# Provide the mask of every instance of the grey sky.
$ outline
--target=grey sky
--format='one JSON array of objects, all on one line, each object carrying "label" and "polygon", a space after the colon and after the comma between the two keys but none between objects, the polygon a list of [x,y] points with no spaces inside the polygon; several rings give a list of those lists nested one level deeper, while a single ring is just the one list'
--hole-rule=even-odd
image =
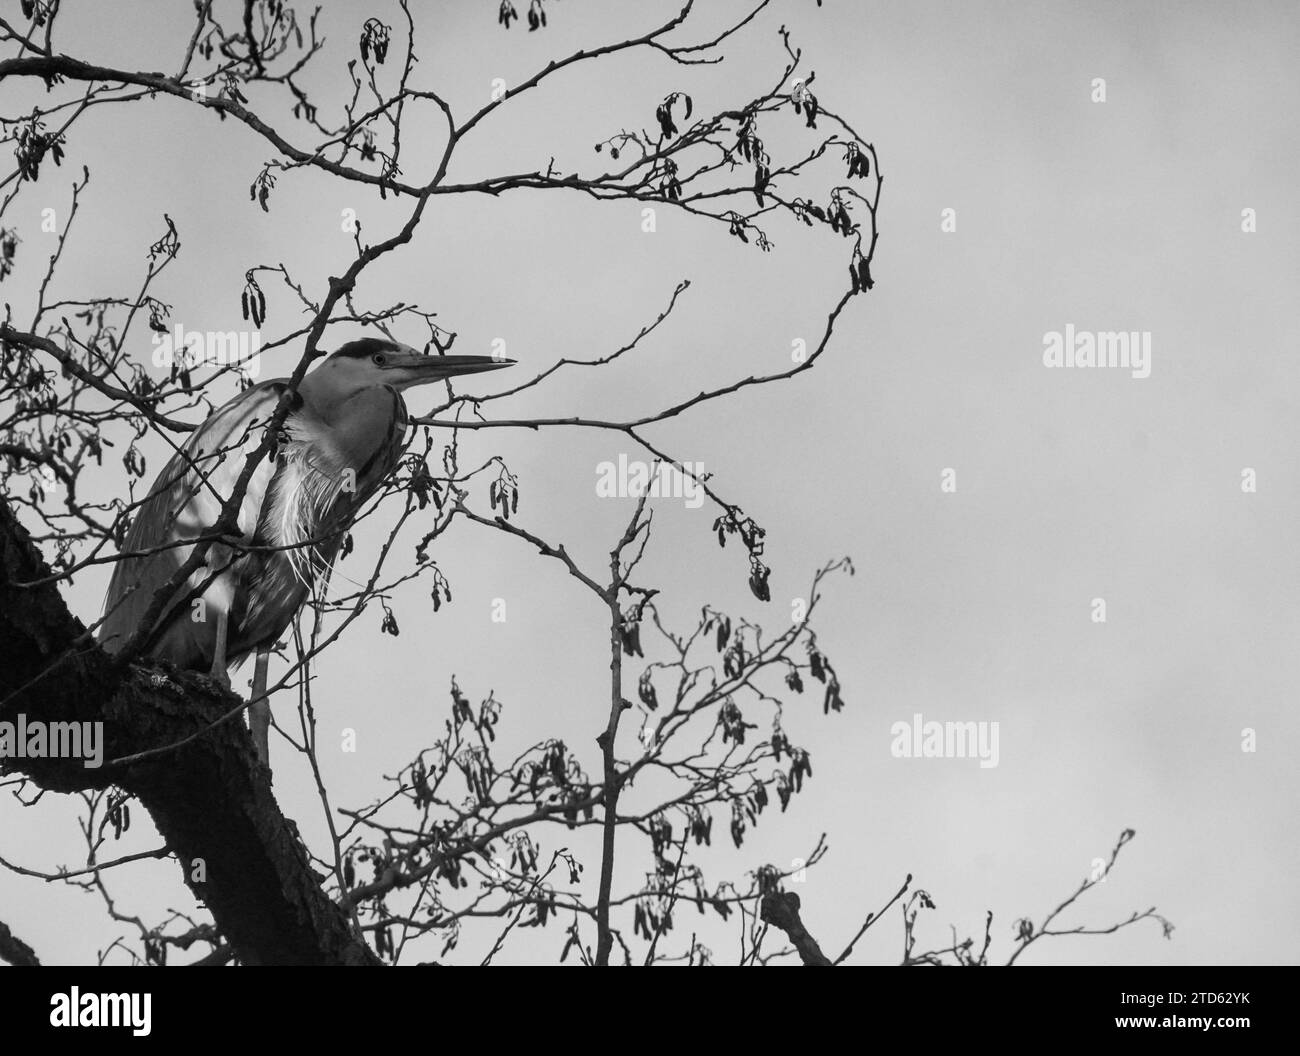
[{"label": "grey sky", "polygon": [[[1293,4],[826,3],[787,0],[753,25],[721,68],[685,71],[650,56],[595,65],[523,101],[469,144],[452,178],[592,162],[591,144],[625,125],[646,125],[669,89],[688,89],[702,111],[747,99],[781,70],[776,27],[784,22],[816,71],[819,95],[877,146],[885,179],[875,289],[849,306],[829,357],[813,372],[655,429],[652,436],[716,474],[715,484],[767,527],[773,601],[763,607],[748,594],[742,553],[711,541],[712,512],[662,502],[644,578],[666,589],[665,612],[685,624],[706,601],[780,628],[824,560],[850,553],[859,575],[828,583],[818,637],[839,671],[849,708],[828,718],[811,699],[787,709],[786,727],[812,751],[816,777],[785,816],[767,818],[739,854],[722,849],[709,860],[715,878],[804,854],[825,830],[832,854],[799,888],[809,928],[827,948],[842,944],[910,871],[936,901],[921,941],[976,932],[993,909],[995,951],[1008,949],[1013,918],[1050,911],[1130,826],[1138,831],[1115,872],[1065,924],[1107,923],[1154,904],[1179,928],[1168,943],[1155,926],[1035,946],[1029,963],[1233,963],[1294,961],[1297,909],[1295,690],[1300,681],[1300,572],[1291,535],[1300,513],[1296,484],[1297,199],[1300,12]],[[694,283],[672,319],[628,362],[511,405],[518,415],[645,412],[721,380],[786,367],[793,339],[813,341],[842,282],[843,248],[780,225],[769,255],[661,209],[655,234],[641,233],[638,210],[548,192],[450,200],[359,291],[372,304],[419,299],[459,332],[457,352],[489,352],[496,337],[528,370],[617,348],[660,311],[680,278]],[[357,729],[359,752],[322,758],[335,803],[356,807],[441,728],[452,673],[472,700],[496,692],[509,744],[559,735],[594,759],[607,663],[599,608],[525,546],[461,527],[434,554],[454,585],[455,604],[434,616],[420,585],[394,602],[402,637],[380,636],[377,610],[319,665],[322,727]],[[73,133],[64,169],[29,195],[25,250],[42,256],[39,206],[65,207],[71,172],[94,171],[61,289],[105,295],[130,286],[168,211],[185,245],[160,294],[187,328],[233,328],[245,268],[282,261],[315,292],[350,259],[339,211],[355,207],[370,237],[390,233],[406,208],[308,174],[283,176],[264,215],[244,191],[268,154],[246,131],[175,101],[103,109]],[[675,3],[594,5],[564,0],[544,33],[500,32],[488,3],[418,4],[420,72],[462,111],[559,54],[650,26]],[[631,510],[595,495],[596,464],[630,449],[606,436],[495,433],[468,441],[481,458],[499,451],[521,476],[524,524],[600,562]],[[51,963],[81,961],[116,934],[93,897],[0,872],[0,913]],[[139,3],[67,18],[65,50],[147,69],[175,66],[190,6]],[[1043,368],[1043,335],[1066,328],[1151,332],[1152,375]],[[891,757],[891,724],[924,718],[1000,723],[1000,763]],[[0,856],[47,869],[70,860],[79,844],[66,806],[26,810],[0,802]],[[368,13],[393,21],[386,5],[328,5],[319,83],[333,84]],[[132,866],[116,880],[130,911],[188,904],[171,863]],[[280,799],[308,834],[323,831],[306,772],[276,769]],[[897,961],[901,929],[887,919],[857,951],[862,962]],[[96,618],[105,579],[85,576],[67,596],[83,619]],[[564,940],[556,929],[514,952],[552,960]],[[418,176],[439,144],[431,117],[428,143],[412,143],[408,170]],[[273,296],[268,331],[288,322],[289,301]],[[707,4],[703,32],[741,4]],[[134,829],[120,853],[152,846],[157,837]],[[492,598],[507,600],[507,623],[490,622]],[[1258,493],[1242,493],[1242,468],[1258,471]],[[1258,232],[1242,233],[1242,209],[1257,210]],[[957,493],[940,492],[944,468],[956,469]],[[1092,599],[1105,598],[1107,622],[1091,621]],[[1258,751],[1242,752],[1242,729],[1257,731]],[[956,209],[956,232],[939,230],[946,208]],[[714,945],[729,960],[734,935]]]}]

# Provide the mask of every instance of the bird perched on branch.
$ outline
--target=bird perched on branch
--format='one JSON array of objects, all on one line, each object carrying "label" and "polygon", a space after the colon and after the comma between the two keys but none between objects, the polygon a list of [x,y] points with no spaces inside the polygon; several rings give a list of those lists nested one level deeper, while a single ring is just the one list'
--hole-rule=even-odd
[{"label": "bird perched on branch", "polygon": [[[331,567],[343,538],[359,509],[399,464],[409,418],[401,392],[412,387],[507,366],[514,361],[481,356],[427,355],[390,340],[367,338],[345,344],[302,380],[269,455],[256,466],[242,500],[236,533],[211,545],[204,562],[174,594],[158,621],[148,653],[183,668],[205,671],[228,688],[228,667],[257,654],[250,719],[259,758],[267,762],[270,713],[265,698],[267,656],[312,592],[314,582]],[[196,539],[210,532],[288,386],[288,379],[272,379],[254,385],[215,411],[161,471],[126,535],[123,558],[114,567],[98,639],[111,653],[120,649],[140,627],[156,593],[190,557]]]}]

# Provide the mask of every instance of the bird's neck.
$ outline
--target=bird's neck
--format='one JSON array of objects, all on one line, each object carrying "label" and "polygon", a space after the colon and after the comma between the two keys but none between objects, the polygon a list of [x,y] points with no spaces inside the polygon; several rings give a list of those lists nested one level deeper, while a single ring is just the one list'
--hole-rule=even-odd
[{"label": "bird's neck", "polygon": [[384,385],[375,385],[340,396],[336,393],[328,394],[304,393],[305,417],[317,420],[324,428],[313,430],[307,425],[307,432],[313,434],[320,454],[339,466],[349,466],[360,475],[372,464],[375,456],[390,444],[395,432],[404,432],[407,416],[404,402],[395,389]]},{"label": "bird's neck", "polygon": [[311,373],[300,384],[299,391],[311,413],[328,424],[338,426],[356,417],[368,417],[372,415],[391,414],[394,404],[402,406],[401,397],[388,385],[378,385],[342,392],[328,385],[312,383],[317,375]]}]

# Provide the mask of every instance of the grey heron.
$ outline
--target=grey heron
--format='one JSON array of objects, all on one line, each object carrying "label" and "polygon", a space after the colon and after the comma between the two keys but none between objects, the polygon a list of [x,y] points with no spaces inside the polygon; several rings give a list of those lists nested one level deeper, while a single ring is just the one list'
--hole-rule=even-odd
[{"label": "grey heron", "polygon": [[[184,668],[204,671],[229,688],[229,668],[257,654],[249,718],[259,758],[267,762],[270,713],[265,697],[267,656],[311,594],[315,581],[330,568],[353,517],[399,463],[409,418],[401,393],[411,387],[511,365],[512,361],[483,356],[427,355],[393,341],[367,338],[343,345],[303,378],[272,451],[255,469],[239,509],[237,537],[214,543],[201,564],[164,610],[150,655]],[[244,467],[246,455],[257,448],[289,381],[273,378],[252,386],[216,410],[190,437],[159,474],[133,520],[109,586],[98,640],[110,653],[119,649],[142,624],[154,595],[188,559],[196,539],[210,531]],[[178,611],[187,597],[202,588],[186,611]]]}]

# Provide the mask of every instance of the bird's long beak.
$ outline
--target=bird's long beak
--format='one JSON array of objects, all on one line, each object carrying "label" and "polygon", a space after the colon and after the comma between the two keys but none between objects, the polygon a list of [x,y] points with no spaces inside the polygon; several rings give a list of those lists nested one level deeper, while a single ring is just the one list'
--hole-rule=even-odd
[{"label": "bird's long beak", "polygon": [[462,355],[430,355],[414,352],[402,354],[390,354],[384,369],[394,371],[403,387],[430,383],[462,375],[486,372],[513,365],[515,361],[484,356]]}]

